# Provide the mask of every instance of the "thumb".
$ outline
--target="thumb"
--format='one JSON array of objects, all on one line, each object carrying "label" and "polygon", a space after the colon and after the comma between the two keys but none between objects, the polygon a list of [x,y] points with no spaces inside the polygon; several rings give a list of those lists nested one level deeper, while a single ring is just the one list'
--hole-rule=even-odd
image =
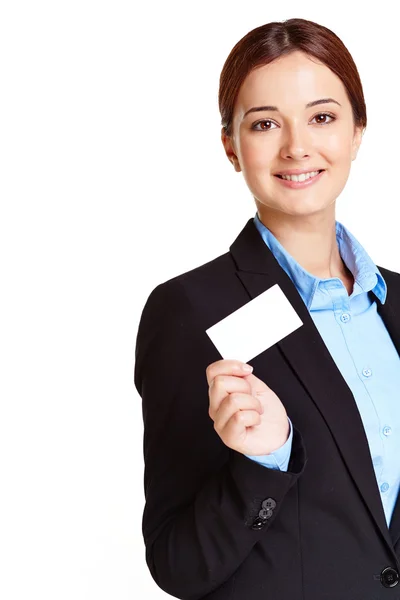
[{"label": "thumb", "polygon": [[249,384],[251,391],[252,394],[259,393],[264,393],[269,389],[270,389],[262,380],[257,377],[252,373],[249,374],[243,377]]}]

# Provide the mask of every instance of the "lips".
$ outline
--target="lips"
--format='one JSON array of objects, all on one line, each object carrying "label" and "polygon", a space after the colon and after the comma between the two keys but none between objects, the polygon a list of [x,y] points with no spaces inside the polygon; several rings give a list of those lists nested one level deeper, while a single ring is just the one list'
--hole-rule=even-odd
[{"label": "lips", "polygon": [[[278,174],[275,174],[275,176],[280,178],[283,179],[282,175]],[[322,172],[323,170],[324,172],[324,169],[320,169],[319,171],[318,169],[318,174]],[[299,173],[298,175],[300,175]]]},{"label": "lips", "polygon": [[288,189],[297,190],[308,188],[312,186],[317,184],[321,179],[325,170],[323,169],[318,171],[316,175],[299,180],[295,180],[289,179],[282,177],[278,177],[280,180],[280,185]]}]

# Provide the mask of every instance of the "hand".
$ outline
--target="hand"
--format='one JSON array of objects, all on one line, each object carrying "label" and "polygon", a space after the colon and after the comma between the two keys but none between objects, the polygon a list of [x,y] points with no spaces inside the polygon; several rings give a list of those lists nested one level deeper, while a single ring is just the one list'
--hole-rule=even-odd
[{"label": "hand", "polygon": [[214,428],[224,443],[229,447],[243,454],[250,455],[267,455],[279,448],[287,441],[290,431],[286,410],[277,395],[266,384],[251,373],[247,373],[242,369],[243,363],[235,360],[222,359],[210,364],[206,370],[206,375],[209,386],[209,397],[210,401],[209,414],[214,423]]}]

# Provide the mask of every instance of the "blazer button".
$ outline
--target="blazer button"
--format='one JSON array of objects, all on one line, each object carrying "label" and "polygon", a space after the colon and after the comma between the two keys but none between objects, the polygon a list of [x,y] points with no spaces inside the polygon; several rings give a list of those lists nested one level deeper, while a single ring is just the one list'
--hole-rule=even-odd
[{"label": "blazer button", "polygon": [[276,501],[272,498],[266,498],[262,503],[262,507],[264,508],[273,510],[276,506]]},{"label": "blazer button", "polygon": [[276,507],[276,502],[275,500],[271,498],[266,498],[262,503],[262,507],[260,511],[259,512],[259,516],[262,520],[266,520],[272,517],[274,508]]},{"label": "blazer button", "polygon": [[395,587],[399,582],[399,574],[394,568],[390,567],[386,567],[381,573],[381,582],[384,587],[389,587],[387,588]]},{"label": "blazer button", "polygon": [[258,517],[253,521],[252,528],[254,530],[261,530],[264,526],[266,522],[266,521]]}]

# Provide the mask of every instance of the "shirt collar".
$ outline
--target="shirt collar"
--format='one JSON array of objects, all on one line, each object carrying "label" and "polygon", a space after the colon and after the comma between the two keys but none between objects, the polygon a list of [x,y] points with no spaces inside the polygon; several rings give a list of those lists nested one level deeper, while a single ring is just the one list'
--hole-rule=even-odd
[{"label": "shirt collar", "polygon": [[[336,220],[336,237],[341,257],[353,276],[360,289],[360,292],[367,292],[371,290],[379,299],[383,305],[387,295],[387,288],[386,283],[378,268],[358,241],[343,224]],[[290,255],[273,234],[260,220],[256,211],[254,222],[262,238],[277,260],[296,286],[308,309],[310,309],[316,291],[320,281],[329,281],[329,279],[322,280],[307,271]]]}]

